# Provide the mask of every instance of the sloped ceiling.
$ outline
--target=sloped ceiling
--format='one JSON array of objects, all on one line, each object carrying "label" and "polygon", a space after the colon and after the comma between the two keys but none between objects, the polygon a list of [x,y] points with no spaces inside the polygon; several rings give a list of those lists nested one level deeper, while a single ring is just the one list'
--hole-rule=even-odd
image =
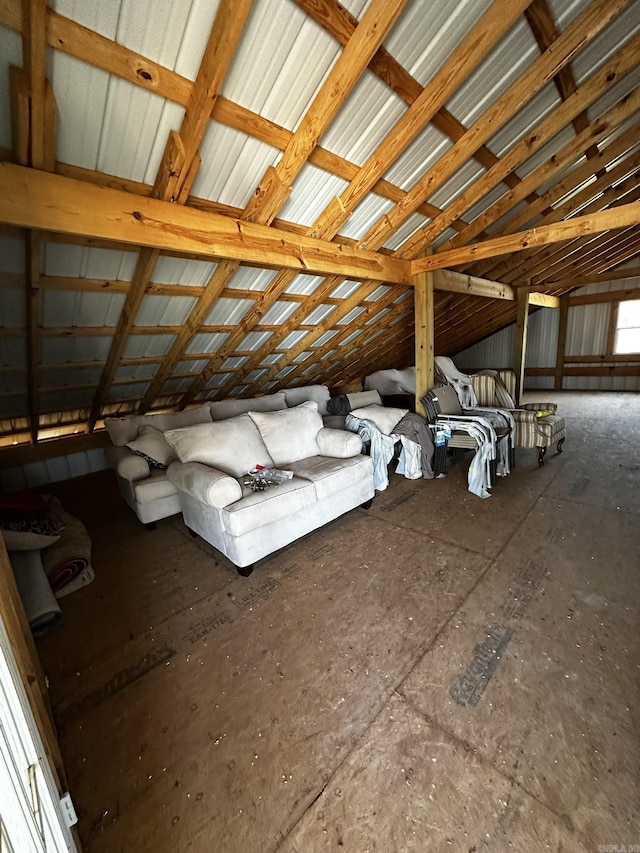
[{"label": "sloped ceiling", "polygon": [[640,0],[351,0],[343,5],[330,0],[108,0],[0,0],[0,340],[1,354],[0,437],[5,443],[100,427],[105,414],[190,405],[201,400],[264,393],[285,385],[344,382],[382,367],[403,366],[414,361],[414,276],[442,267],[502,285],[503,300],[477,295],[476,279],[435,274],[435,348],[439,354],[453,354],[514,321],[518,286],[556,296],[586,282],[610,277],[636,257],[640,246],[639,167]]}]

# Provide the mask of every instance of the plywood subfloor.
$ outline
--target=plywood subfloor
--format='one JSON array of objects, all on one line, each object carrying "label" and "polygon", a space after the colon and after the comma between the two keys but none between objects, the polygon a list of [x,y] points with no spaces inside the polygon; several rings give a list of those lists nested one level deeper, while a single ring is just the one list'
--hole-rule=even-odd
[{"label": "plywood subfloor", "polygon": [[538,469],[535,451],[519,451],[517,471],[497,484],[485,502],[467,492],[462,466],[440,481],[408,481],[395,475],[369,511],[357,510],[259,564],[251,578],[243,579],[204,542],[190,537],[178,517],[163,521],[149,534],[122,503],[108,471],[54,487],[66,507],[84,520],[93,537],[96,581],[63,601],[64,626],[40,643],[84,846],[89,853],[246,853],[338,851],[596,851],[599,845],[640,845],[638,798],[640,535],[640,394],[563,394],[556,395],[568,425],[565,452]]}]

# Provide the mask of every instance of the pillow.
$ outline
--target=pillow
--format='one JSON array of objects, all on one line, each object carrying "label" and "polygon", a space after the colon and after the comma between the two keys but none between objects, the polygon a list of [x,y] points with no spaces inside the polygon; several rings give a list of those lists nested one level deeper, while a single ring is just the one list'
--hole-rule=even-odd
[{"label": "pillow", "polygon": [[275,412],[249,412],[249,416],[257,427],[268,450],[277,466],[293,463],[320,454],[316,438],[319,430],[323,428],[323,422],[318,410],[318,404],[313,401],[308,401],[295,407]]},{"label": "pillow", "polygon": [[330,398],[330,392],[326,385],[319,384],[288,389],[284,389],[284,393],[286,400],[286,404],[289,408],[297,406],[304,402],[311,401],[315,401],[318,405],[318,410],[321,416],[328,414],[327,405]]},{"label": "pillow", "polygon": [[198,462],[208,465],[237,478],[244,476],[258,465],[269,467],[274,465],[274,461],[271,457],[253,421],[246,413],[237,417],[181,429],[166,431],[165,437],[181,462]]},{"label": "pillow", "polygon": [[394,428],[399,422],[409,411],[408,409],[402,409],[372,405],[366,407],[355,409],[350,413],[355,417],[361,419],[366,419],[372,421],[381,433],[388,435],[392,433]]},{"label": "pillow", "polygon": [[253,411],[274,411],[287,408],[287,404],[284,392],[278,392],[278,393],[250,399],[232,399],[209,403],[212,418],[214,421],[223,420]]},{"label": "pillow", "polygon": [[133,441],[138,435],[139,424],[141,419],[137,416],[132,415],[124,417],[108,417],[104,419],[104,424],[113,445],[117,447],[121,447],[126,446],[128,442]]},{"label": "pillow", "polygon": [[2,536],[8,551],[23,551],[41,549],[53,544],[61,539],[60,535],[47,535],[27,530],[2,530]]},{"label": "pillow", "polygon": [[140,429],[139,435],[134,441],[130,442],[126,445],[132,452],[146,460],[149,466],[161,470],[166,470],[169,464],[177,458],[174,451],[161,432],[148,425],[142,425]]}]

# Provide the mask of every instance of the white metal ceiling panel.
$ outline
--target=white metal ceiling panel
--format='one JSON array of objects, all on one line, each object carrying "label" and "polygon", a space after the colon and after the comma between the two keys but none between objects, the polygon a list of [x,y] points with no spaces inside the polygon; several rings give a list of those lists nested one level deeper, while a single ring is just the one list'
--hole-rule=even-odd
[{"label": "white metal ceiling panel", "polygon": [[516,143],[535,127],[554,109],[562,103],[554,83],[550,82],[538,92],[516,113],[512,116],[488,142],[487,145],[493,153],[500,157],[508,151]]},{"label": "white metal ceiling panel", "polygon": [[[241,42],[237,50],[222,89],[224,96],[285,127],[294,130],[341,51],[337,42],[290,0],[255,0]],[[296,85],[281,86],[281,80],[296,80]]]},{"label": "white metal ceiling panel", "polygon": [[237,348],[240,351],[256,351],[262,347],[269,339],[273,333],[269,331],[265,331],[261,332],[249,332],[241,341]]},{"label": "white metal ceiling panel", "polygon": [[43,255],[43,271],[45,275],[57,276],[126,281],[131,281],[138,257],[138,252],[117,251],[98,248],[89,248],[61,243],[45,243]]},{"label": "white metal ceiling panel", "polygon": [[384,175],[387,180],[404,190],[408,191],[437,161],[454,144],[445,135],[432,125],[427,125],[393,163]]},{"label": "white metal ceiling panel", "polygon": [[491,5],[491,0],[456,0],[456,3],[410,3],[398,20],[392,31],[385,41],[385,47],[410,74],[424,86],[430,81],[443,63],[477,22],[482,14]]},{"label": "white metal ceiling panel", "polygon": [[45,364],[57,364],[67,362],[85,362],[94,360],[103,361],[107,358],[112,340],[111,337],[75,336],[71,337],[42,337],[40,342],[41,352],[41,362]]},{"label": "white metal ceiling panel", "polygon": [[47,370],[41,371],[40,386],[43,390],[67,386],[91,385],[95,388],[99,382],[102,372],[102,367],[92,368],[74,368],[66,365],[64,369]]},{"label": "white metal ceiling panel", "polygon": [[358,205],[347,222],[341,229],[340,233],[344,236],[357,240],[361,240],[374,224],[393,208],[394,204],[390,200],[370,194]]},{"label": "white metal ceiling panel", "polygon": [[578,86],[598,68],[606,62],[608,58],[621,49],[629,39],[640,31],[640,0],[636,0],[619,15],[594,39],[584,48],[572,62],[572,69]]},{"label": "white metal ceiling panel", "polygon": [[166,355],[175,339],[175,335],[171,334],[159,334],[147,335],[133,334],[128,337],[123,356],[126,358],[136,358]]},{"label": "white metal ceiling panel", "polygon": [[115,380],[134,379],[147,379],[156,373],[159,366],[159,364],[150,364],[131,365],[120,365],[115,372]]},{"label": "white metal ceiling panel", "polygon": [[307,163],[299,173],[293,185],[293,190],[279,214],[281,218],[307,227],[311,226],[336,195],[340,194],[347,186],[347,182]]},{"label": "white metal ceiling panel", "polygon": [[111,327],[117,324],[125,299],[125,294],[45,290],[40,295],[42,326],[47,327],[89,327],[104,326]]},{"label": "white metal ceiling panel", "polygon": [[448,102],[446,106],[463,124],[469,127],[515,82],[539,54],[539,50],[534,38],[525,20],[521,17],[507,34]]},{"label": "white metal ceiling panel", "polygon": [[406,241],[416,233],[420,229],[426,226],[430,220],[426,217],[418,213],[414,213],[406,219],[393,235],[386,240],[384,244],[385,247],[394,251],[402,247]]},{"label": "white metal ceiling panel", "polygon": [[260,323],[266,325],[281,325],[301,306],[296,302],[292,302],[276,301],[265,313],[261,318]]},{"label": "white metal ceiling panel", "polygon": [[185,352],[196,354],[203,353],[215,353],[221,347],[228,337],[228,332],[211,334],[197,334],[193,337]]},{"label": "white metal ceiling panel", "polygon": [[275,164],[280,156],[279,150],[259,140],[252,138],[237,130],[214,121],[210,122],[200,147],[202,163],[192,189],[193,195],[243,209],[246,205],[260,182],[267,168]]},{"label": "white metal ceiling panel", "polygon": [[0,363],[6,367],[15,366],[26,366],[26,348],[23,340],[18,338],[0,338]]},{"label": "white metal ceiling panel", "polygon": [[26,305],[24,289],[12,288],[3,288],[0,292],[0,328],[24,328],[26,324]]},{"label": "white metal ceiling panel", "polygon": [[315,276],[303,274],[298,274],[287,287],[285,292],[290,294],[307,295],[312,295],[325,279]]},{"label": "white metal ceiling panel", "polygon": [[332,298],[341,299],[345,299],[352,295],[361,285],[363,283],[350,280],[346,280],[332,291],[330,295]]},{"label": "white metal ceiling panel", "polygon": [[365,309],[359,306],[357,306],[338,321],[338,325],[348,325],[356,320]]},{"label": "white metal ceiling panel", "polygon": [[305,325],[315,325],[320,323],[334,311],[336,306],[330,305],[322,304],[305,317],[304,321]]},{"label": "white metal ceiling panel", "polygon": [[189,260],[161,255],[156,262],[151,279],[155,284],[171,284],[201,286],[206,285],[215,271],[217,264],[209,261]]},{"label": "white metal ceiling panel", "polygon": [[4,235],[0,235],[0,271],[14,273],[25,273],[25,240],[18,238]]},{"label": "white metal ceiling panel", "polygon": [[484,174],[485,170],[481,165],[474,160],[469,160],[450,177],[429,200],[432,203],[441,208],[445,208],[450,204],[460,195],[478,178]]},{"label": "white metal ceiling panel", "polygon": [[205,368],[208,362],[203,359],[184,359],[178,363],[175,369],[175,373],[190,372],[198,374]]},{"label": "white metal ceiling panel", "polygon": [[358,165],[363,165],[376,149],[407,109],[407,104],[372,72],[365,71],[342,106],[338,114],[320,140],[322,146],[349,161]]},{"label": "white metal ceiling panel", "polygon": [[10,148],[12,144],[12,132],[9,87],[9,70],[12,65],[22,67],[22,45],[20,36],[4,26],[0,26],[0,147]]},{"label": "white metal ceiling panel", "polygon": [[232,299],[221,296],[215,303],[207,316],[205,323],[207,325],[229,325],[233,326],[240,322],[253,305],[253,300],[249,299]]},{"label": "white metal ceiling panel", "polygon": [[171,326],[184,324],[197,301],[195,297],[166,296],[162,295],[145,295],[143,299],[136,318],[135,326],[158,326],[167,325]]},{"label": "white metal ceiling panel", "polygon": [[241,289],[261,291],[266,290],[269,285],[277,274],[275,270],[264,270],[246,266],[241,266],[234,274],[226,286],[231,289]]}]

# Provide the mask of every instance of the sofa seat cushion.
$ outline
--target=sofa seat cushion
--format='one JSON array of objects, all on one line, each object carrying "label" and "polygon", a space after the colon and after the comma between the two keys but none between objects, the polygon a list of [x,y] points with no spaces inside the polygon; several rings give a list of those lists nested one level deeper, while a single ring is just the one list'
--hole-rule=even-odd
[{"label": "sofa seat cushion", "polygon": [[285,483],[269,487],[263,491],[254,492],[246,486],[243,490],[244,495],[240,500],[222,510],[223,525],[231,536],[240,536],[258,528],[281,522],[299,510],[309,506],[316,502],[315,486],[309,481],[295,477]]},{"label": "sofa seat cushion", "polygon": [[274,463],[256,426],[248,414],[221,421],[198,425],[184,429],[170,430],[165,433],[165,438],[174,449],[180,462],[197,462],[211,467],[235,477],[242,477],[258,465],[272,467]]},{"label": "sofa seat cushion", "polygon": [[160,470],[154,470],[148,478],[133,484],[133,489],[137,502],[141,504],[149,503],[155,500],[172,496],[177,494],[177,488],[168,480],[166,471]]},{"label": "sofa seat cushion", "polygon": [[370,465],[370,459],[360,454],[354,457],[337,459],[328,457],[316,456],[301,460],[289,465],[288,468],[293,471],[295,477],[310,481],[314,485],[317,500],[323,500],[343,491],[367,475],[371,476]]},{"label": "sofa seat cushion", "polygon": [[320,453],[316,438],[317,434],[324,427],[316,402],[308,401],[295,407],[275,412],[249,412],[249,416],[255,424],[276,466],[282,466]]},{"label": "sofa seat cushion", "polygon": [[535,424],[537,430],[550,439],[565,428],[564,418],[557,415],[547,415],[547,416],[537,418]]}]

